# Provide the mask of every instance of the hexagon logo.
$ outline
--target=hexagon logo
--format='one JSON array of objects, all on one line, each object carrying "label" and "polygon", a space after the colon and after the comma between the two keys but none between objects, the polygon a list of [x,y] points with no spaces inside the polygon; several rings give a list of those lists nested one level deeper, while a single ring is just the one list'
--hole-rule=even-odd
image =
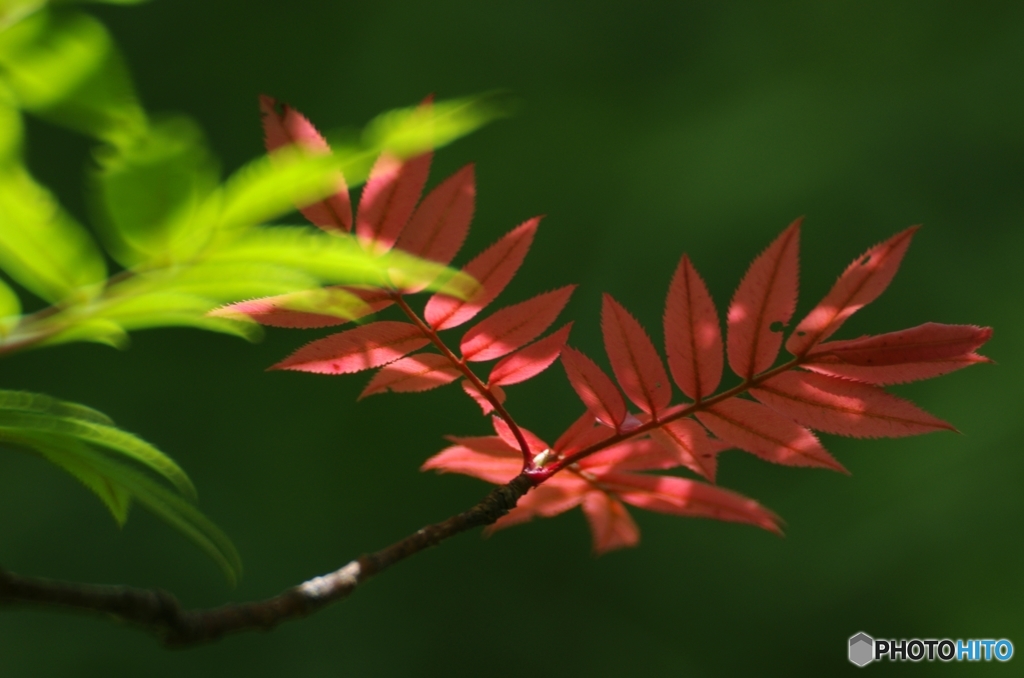
[{"label": "hexagon logo", "polygon": [[857,666],[862,667],[873,661],[873,651],[874,639],[863,632],[860,632],[849,639],[849,661]]}]

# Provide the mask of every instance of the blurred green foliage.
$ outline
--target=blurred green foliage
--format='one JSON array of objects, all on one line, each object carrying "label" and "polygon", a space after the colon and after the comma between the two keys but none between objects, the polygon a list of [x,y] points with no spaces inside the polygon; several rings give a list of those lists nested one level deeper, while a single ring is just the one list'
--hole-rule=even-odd
[{"label": "blurred green foliage", "polygon": [[[291,146],[247,164],[222,183],[219,166],[196,123],[185,117],[151,119],[140,105],[124,62],[101,21],[75,10],[46,7],[46,3],[18,1],[0,4],[0,270],[21,288],[52,305],[23,316],[18,292],[0,278],[0,355],[68,342],[89,341],[124,347],[130,330],[181,325],[257,339],[259,326],[233,317],[209,317],[208,312],[222,304],[254,297],[314,290],[327,283],[386,285],[395,273],[453,291],[470,289],[464,277],[440,276],[443,267],[398,254],[371,256],[351,238],[304,228],[264,227],[270,221],[333,192],[341,170],[351,184],[364,180],[373,159],[384,150],[403,157],[447,143],[488,122],[498,111],[480,98],[438,103],[433,107],[395,110],[375,118],[355,143],[332,153],[315,154]],[[238,553],[225,535],[193,507],[195,487],[176,463],[157,449],[88,410],[89,417],[66,414],[87,409],[30,393],[0,391],[0,439],[5,445],[37,453],[73,475],[100,498],[121,525],[134,498],[201,546],[234,582],[241,568]],[[23,161],[24,130],[22,111],[98,140],[87,198],[104,247],[32,175]],[[350,294],[346,303],[334,303],[334,314],[359,313]],[[122,270],[109,280],[104,249]],[[176,493],[145,474],[138,464],[171,483]]]}]

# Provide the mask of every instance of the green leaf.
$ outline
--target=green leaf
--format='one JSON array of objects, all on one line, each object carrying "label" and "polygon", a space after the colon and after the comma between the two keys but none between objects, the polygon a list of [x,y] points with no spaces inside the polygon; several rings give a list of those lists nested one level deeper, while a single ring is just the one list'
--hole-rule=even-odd
[{"label": "green leaf", "polygon": [[148,443],[133,435],[114,427],[76,418],[14,410],[0,410],[0,429],[12,433],[31,432],[76,439],[105,448],[141,463],[170,481],[181,492],[191,497],[195,497],[195,488],[182,469],[171,459]]},{"label": "green leaf", "polygon": [[95,191],[93,206],[112,255],[123,265],[128,266],[165,257],[176,235],[173,226],[190,221],[195,211],[216,189],[219,179],[219,167],[206,146],[200,129],[187,118],[176,118],[156,123],[145,132],[120,145],[102,148],[96,154],[98,169],[93,176]]},{"label": "green leaf", "polygon": [[[92,459],[97,453],[84,443],[75,439],[38,433],[13,435],[7,442],[23,447],[27,447],[72,475],[98,496],[108,509],[120,527],[127,521],[131,499],[131,491],[115,482],[92,463]],[[5,437],[0,432],[0,441]]]},{"label": "green leaf", "polygon": [[98,315],[128,330],[170,326],[186,326],[239,336],[253,342],[262,336],[262,328],[250,322],[220,318],[207,317],[207,312],[217,306],[217,302],[208,298],[172,292],[156,292],[115,299],[104,306]]},{"label": "green leaf", "polygon": [[9,165],[0,170],[0,266],[21,285],[47,301],[58,302],[70,297],[87,298],[99,293],[99,284],[106,278],[106,267],[102,256],[91,236],[61,208],[49,191],[36,183],[20,165]]},{"label": "green leaf", "polygon": [[20,320],[21,306],[19,298],[12,288],[0,279],[0,338],[7,336]]},{"label": "green leaf", "polygon": [[59,400],[47,395],[21,391],[0,390],[0,410],[10,410],[55,415],[113,427],[113,421],[106,415],[90,407],[76,403]]},{"label": "green leaf", "polygon": [[364,145],[379,152],[386,150],[400,157],[411,157],[443,146],[476,130],[494,120],[509,115],[510,106],[494,94],[425,103],[418,106],[389,111],[376,117],[366,126],[362,136]]},{"label": "green leaf", "polygon": [[65,324],[56,322],[62,317],[56,316],[53,323],[58,329],[38,342],[36,346],[51,346],[80,341],[99,343],[119,349],[126,349],[130,343],[130,338],[124,328],[120,325],[107,319],[99,318],[92,318],[78,319]]},{"label": "green leaf", "polygon": [[43,10],[30,14],[0,33],[0,67],[20,106],[56,123],[116,144],[123,143],[145,129],[146,117],[135,97],[126,67],[102,24],[90,16],[68,10],[53,11]]},{"label": "green leaf", "polygon": [[240,558],[231,540],[191,503],[132,466],[109,456],[78,439],[36,431],[20,431],[12,432],[0,430],[0,441],[33,451],[69,472],[96,494],[105,504],[119,524],[125,523],[131,499],[134,499],[195,543],[219,565],[231,585],[235,584],[242,570]]},{"label": "green leaf", "polygon": [[20,162],[22,140],[24,132],[20,113],[14,100],[13,96],[0,79],[0,166]]}]

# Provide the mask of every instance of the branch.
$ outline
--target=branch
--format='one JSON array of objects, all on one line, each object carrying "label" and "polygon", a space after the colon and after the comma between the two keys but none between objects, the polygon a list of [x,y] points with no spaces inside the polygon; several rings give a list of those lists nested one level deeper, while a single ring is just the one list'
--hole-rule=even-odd
[{"label": "branch", "polygon": [[519,499],[535,485],[527,475],[519,475],[508,483],[495,489],[475,506],[442,522],[426,526],[406,538],[372,554],[362,556],[331,573],[312,579],[265,600],[227,605],[212,609],[183,610],[175,597],[166,591],[122,586],[94,585],[20,576],[0,569],[0,606],[25,605],[41,605],[113,616],[153,634],[169,647],[182,648],[215,641],[230,633],[259,630],[267,632],[282,622],[305,617],[333,603],[346,598],[362,583],[400,561],[459,533],[493,523],[514,508]]}]

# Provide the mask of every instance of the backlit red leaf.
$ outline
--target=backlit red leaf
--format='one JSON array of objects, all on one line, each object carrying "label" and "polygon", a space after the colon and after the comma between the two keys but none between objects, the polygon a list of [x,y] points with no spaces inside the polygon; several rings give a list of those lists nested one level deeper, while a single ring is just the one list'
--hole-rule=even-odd
[{"label": "backlit red leaf", "polygon": [[624,400],[612,381],[595,363],[582,353],[566,345],[561,352],[561,359],[570,383],[592,415],[599,421],[607,426],[618,430],[625,418],[627,412]]},{"label": "backlit red leaf", "polygon": [[353,306],[348,317],[294,310],[295,303],[304,293],[296,293],[266,297],[230,304],[211,311],[207,314],[214,317],[235,317],[243,315],[262,325],[285,328],[314,328],[340,325],[380,311],[393,303],[387,290],[349,287],[328,288],[336,289],[356,297],[366,305],[361,311]]},{"label": "backlit red leaf", "polygon": [[518,450],[509,447],[496,437],[453,439],[456,444],[447,448],[429,459],[421,466],[421,471],[433,470],[443,473],[458,473],[478,478],[496,484],[504,484],[519,474],[522,468],[522,455]]},{"label": "backlit red leaf", "polygon": [[761,404],[737,398],[732,398],[714,405],[707,410],[697,413],[697,418],[720,439],[769,461],[786,465],[820,467],[847,472],[823,447],[815,436],[807,429]]},{"label": "backlit red leaf", "polygon": [[750,391],[756,398],[769,407],[801,424],[824,432],[856,437],[897,437],[920,434],[942,429],[954,430],[952,426],[921,410],[911,403],[883,391],[873,386],[826,375],[803,372],[787,372],[772,378]]},{"label": "backlit red leaf", "polygon": [[599,476],[609,472],[619,472],[670,469],[681,465],[679,455],[649,438],[642,438],[623,441],[582,459],[579,463],[579,467]]},{"label": "backlit red leaf", "polygon": [[326,337],[303,346],[285,359],[269,369],[283,369],[328,374],[352,373],[384,365],[426,345],[429,341],[416,326],[409,323],[392,321],[379,321]]},{"label": "backlit red leaf", "polygon": [[736,291],[729,308],[727,346],[729,363],[734,372],[745,380],[771,367],[775,360],[782,342],[782,329],[789,321],[794,311],[797,297],[799,228],[802,220],[798,219],[791,224],[751,265]]},{"label": "backlit red leaf", "polygon": [[600,442],[612,436],[614,432],[606,426],[598,425],[597,421],[589,410],[582,415],[556,440],[553,449],[559,452],[562,456],[566,456]]},{"label": "backlit red leaf", "polygon": [[426,182],[433,153],[429,152],[403,161],[387,153],[381,154],[372,169],[360,199],[355,226],[356,235],[368,250],[375,253],[383,253],[393,246],[412,214]]},{"label": "backlit red leaf", "polygon": [[626,503],[652,511],[692,517],[703,517],[750,524],[781,534],[780,518],[756,502],[741,495],[705,483],[676,477],[630,474],[607,474],[600,481]]},{"label": "backlit red leaf", "polygon": [[[470,380],[464,380],[460,383],[463,389],[481,408],[484,415],[491,414],[494,410],[494,406],[487,397],[478,391],[475,385]],[[488,389],[498,402],[503,404],[506,397],[502,388],[497,385],[490,385]]]},{"label": "backlit red leaf", "polygon": [[914,226],[873,247],[859,257],[847,268],[827,295],[799,324],[786,343],[787,351],[798,356],[803,355],[817,344],[832,335],[853,313],[874,300],[885,290],[896,273],[914,234],[919,227]]},{"label": "backlit red leaf", "polygon": [[548,368],[559,356],[571,331],[572,323],[569,323],[550,335],[531,344],[499,361],[493,368],[489,377],[489,383],[493,386],[519,383],[529,379]]},{"label": "backlit red leaf", "polygon": [[975,353],[971,353],[960,357],[932,361],[875,366],[852,365],[841,361],[833,356],[823,355],[816,357],[812,362],[801,365],[806,369],[821,373],[872,384],[883,385],[904,383],[936,377],[979,363],[992,363],[990,359]]},{"label": "backlit red leaf", "polygon": [[685,394],[696,401],[715,392],[720,381],[723,364],[723,347],[718,315],[705,283],[684,254],[671,281],[665,307],[664,319],[665,341],[669,368],[676,383]]},{"label": "backlit red leaf", "polygon": [[460,376],[460,372],[445,356],[438,354],[424,353],[406,357],[386,365],[377,372],[360,395],[360,399],[370,395],[387,391],[398,392],[418,392],[432,389],[450,383]]},{"label": "backlit red leaf", "polygon": [[713,444],[706,432],[698,423],[690,419],[677,419],[651,431],[652,439],[675,454],[678,462],[714,483],[716,474],[718,445]]},{"label": "backlit red leaf", "polygon": [[613,370],[622,389],[634,404],[649,414],[656,414],[668,406],[671,399],[671,387],[663,365],[650,339],[638,321],[623,307],[609,295],[605,293],[602,305],[601,324],[606,350]]},{"label": "backlit red leaf", "polygon": [[416,256],[443,264],[448,264],[461,247],[468,232],[475,205],[476,186],[473,165],[467,165],[433,189],[416,209],[397,242],[396,247]]},{"label": "backlit red leaf", "polygon": [[436,330],[452,328],[466,322],[497,297],[514,276],[529,249],[539,223],[539,218],[533,218],[515,228],[471,261],[463,270],[481,285],[478,291],[470,300],[463,300],[437,293],[429,299],[425,309],[425,319]]},{"label": "backlit red leaf", "polygon": [[[285,145],[296,144],[315,152],[330,152],[329,146],[313,125],[301,114],[286,104],[280,103],[268,96],[261,95],[259,101],[267,151],[271,152]],[[351,201],[345,180],[339,171],[337,189],[333,195],[323,200],[301,208],[301,212],[310,222],[327,231],[350,231],[352,227],[352,214]]]},{"label": "backlit red leaf", "polygon": [[588,521],[592,534],[594,555],[600,555],[616,549],[636,546],[639,541],[639,529],[623,504],[613,497],[601,491],[592,491],[583,496],[582,509]]},{"label": "backlit red leaf", "polygon": [[990,339],[992,334],[991,328],[968,325],[953,325],[934,323],[926,323],[916,327],[896,332],[850,340],[824,343],[817,347],[808,357],[831,356],[844,363],[865,366],[879,366],[926,362],[962,357],[971,353]]},{"label": "backlit red leaf", "polygon": [[[511,428],[500,416],[492,416],[492,424],[495,431],[504,443],[515,449],[521,451],[521,446]],[[549,448],[547,444],[533,433],[521,427],[519,429],[528,446],[528,451],[537,454]]]},{"label": "backlit red leaf", "polygon": [[483,361],[490,360],[503,356],[532,341],[551,325],[567,303],[576,286],[571,285],[539,295],[529,300],[501,309],[469,330],[463,337],[460,348],[463,358],[470,361]]}]

